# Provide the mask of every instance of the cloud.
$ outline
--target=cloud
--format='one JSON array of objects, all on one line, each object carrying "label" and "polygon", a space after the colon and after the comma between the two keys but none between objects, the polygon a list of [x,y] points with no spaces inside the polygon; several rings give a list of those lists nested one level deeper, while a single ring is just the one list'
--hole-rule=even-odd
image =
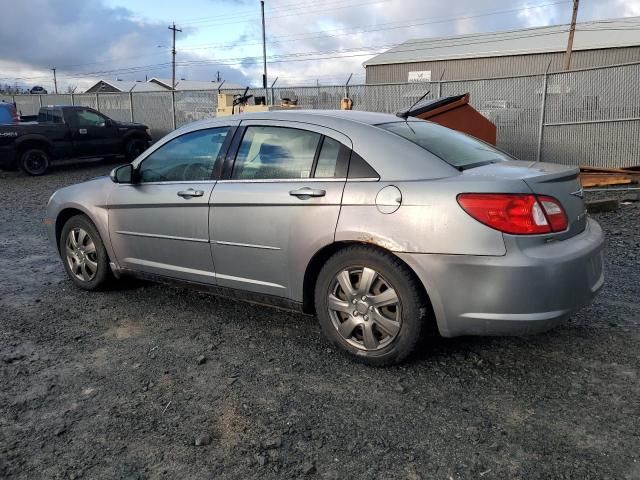
[{"label": "cloud", "polygon": [[[86,85],[92,83],[89,73],[95,77],[133,79],[144,79],[144,75],[163,77],[171,77],[170,53],[166,47],[158,49],[158,45],[167,45],[168,34],[166,24],[137,19],[132,12],[124,8],[106,7],[102,1],[67,0],[63,2],[51,0],[12,1],[11,8],[3,9],[3,25],[0,31],[0,61],[2,65],[0,83],[17,78],[24,85],[43,84],[51,88],[53,83],[50,68],[56,67],[61,88],[69,83]],[[246,79],[239,69],[212,66],[208,68],[199,68],[197,73],[203,79],[213,79],[218,69],[228,81],[247,83]],[[179,60],[186,61],[201,58],[195,54],[179,52]],[[180,77],[194,72],[186,68],[179,71]]]}]

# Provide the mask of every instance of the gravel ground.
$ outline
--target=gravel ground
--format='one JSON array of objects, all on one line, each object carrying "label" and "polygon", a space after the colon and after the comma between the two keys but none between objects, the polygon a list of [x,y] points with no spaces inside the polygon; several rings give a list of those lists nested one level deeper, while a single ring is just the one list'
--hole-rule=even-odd
[{"label": "gravel ground", "polygon": [[74,288],[47,242],[41,222],[46,202],[54,189],[108,172],[113,165],[95,164],[57,170],[42,178],[29,178],[16,173],[0,173],[2,204],[0,216],[0,478],[194,478],[446,479],[640,479],[640,304],[640,203],[623,204],[618,212],[597,215],[607,234],[606,286],[595,302],[558,329],[535,337],[434,339],[426,343],[420,356],[402,367],[374,369],[354,363],[328,346],[313,318],[219,298],[190,290],[130,281],[117,290],[92,294]]}]

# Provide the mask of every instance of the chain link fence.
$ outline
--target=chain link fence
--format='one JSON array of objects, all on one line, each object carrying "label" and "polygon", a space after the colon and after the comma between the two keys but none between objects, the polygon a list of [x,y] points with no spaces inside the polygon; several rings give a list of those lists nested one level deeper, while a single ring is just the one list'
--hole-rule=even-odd
[{"label": "chain link fence", "polygon": [[[469,93],[471,105],[497,126],[497,146],[523,160],[538,160],[573,165],[586,165],[604,167],[628,167],[640,164],[640,92],[636,87],[640,72],[640,62],[621,65],[586,69],[560,73],[473,80],[442,81],[405,84],[284,87],[265,89],[250,89],[249,93],[259,98],[267,97],[268,104],[280,105],[286,99],[296,101],[299,107],[306,109],[337,109],[345,95],[353,100],[355,110],[393,113],[407,108],[426,93],[429,99]],[[42,105],[74,104],[94,108],[117,120],[139,122],[149,125],[156,140],[168,132],[191,122],[215,116],[217,101],[217,91],[151,92],[5,96],[0,99],[15,102],[22,115],[34,115]],[[244,90],[223,90],[223,93],[241,94]]]}]

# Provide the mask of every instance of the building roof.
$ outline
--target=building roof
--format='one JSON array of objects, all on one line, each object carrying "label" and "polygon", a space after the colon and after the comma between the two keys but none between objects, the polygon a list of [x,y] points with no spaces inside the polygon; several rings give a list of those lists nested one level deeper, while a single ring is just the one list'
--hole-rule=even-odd
[{"label": "building roof", "polygon": [[[176,80],[176,90],[217,90],[221,84],[223,89],[239,89],[244,88],[240,85],[234,83],[224,82],[190,80]],[[153,83],[161,86],[169,90],[171,89],[171,79],[155,78],[156,77],[149,79],[149,83]]]},{"label": "building roof", "polygon": [[[171,79],[153,78],[147,81],[115,80],[108,80],[102,79],[98,81],[90,87],[85,90],[90,93],[96,93],[101,91],[101,87],[106,87],[103,91],[108,92],[114,90],[118,92],[145,92],[164,91],[171,90]],[[242,89],[243,87],[235,83],[186,80],[180,80],[176,82],[176,90],[217,90],[221,84],[224,89]]]},{"label": "building roof", "polygon": [[93,85],[85,90],[88,92],[99,92],[100,86],[104,85],[109,86],[120,92],[139,92],[160,91],[167,90],[158,85],[140,81],[118,80],[107,80],[101,79]]},{"label": "building roof", "polygon": [[[439,37],[408,40],[364,62],[364,66],[444,60],[558,52],[565,51],[567,43],[569,24],[551,26],[448,37]],[[625,18],[577,23],[573,46],[573,50],[587,50],[634,46],[640,46],[640,17],[627,17]]]}]

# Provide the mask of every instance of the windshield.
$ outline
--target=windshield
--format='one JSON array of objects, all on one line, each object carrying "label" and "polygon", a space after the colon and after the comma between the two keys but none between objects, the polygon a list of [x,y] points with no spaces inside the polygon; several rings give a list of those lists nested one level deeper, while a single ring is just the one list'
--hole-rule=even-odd
[{"label": "windshield", "polygon": [[508,155],[485,143],[470,136],[430,122],[412,122],[396,122],[377,125],[378,127],[398,135],[418,145],[456,168],[463,169],[490,163],[512,160]]}]

